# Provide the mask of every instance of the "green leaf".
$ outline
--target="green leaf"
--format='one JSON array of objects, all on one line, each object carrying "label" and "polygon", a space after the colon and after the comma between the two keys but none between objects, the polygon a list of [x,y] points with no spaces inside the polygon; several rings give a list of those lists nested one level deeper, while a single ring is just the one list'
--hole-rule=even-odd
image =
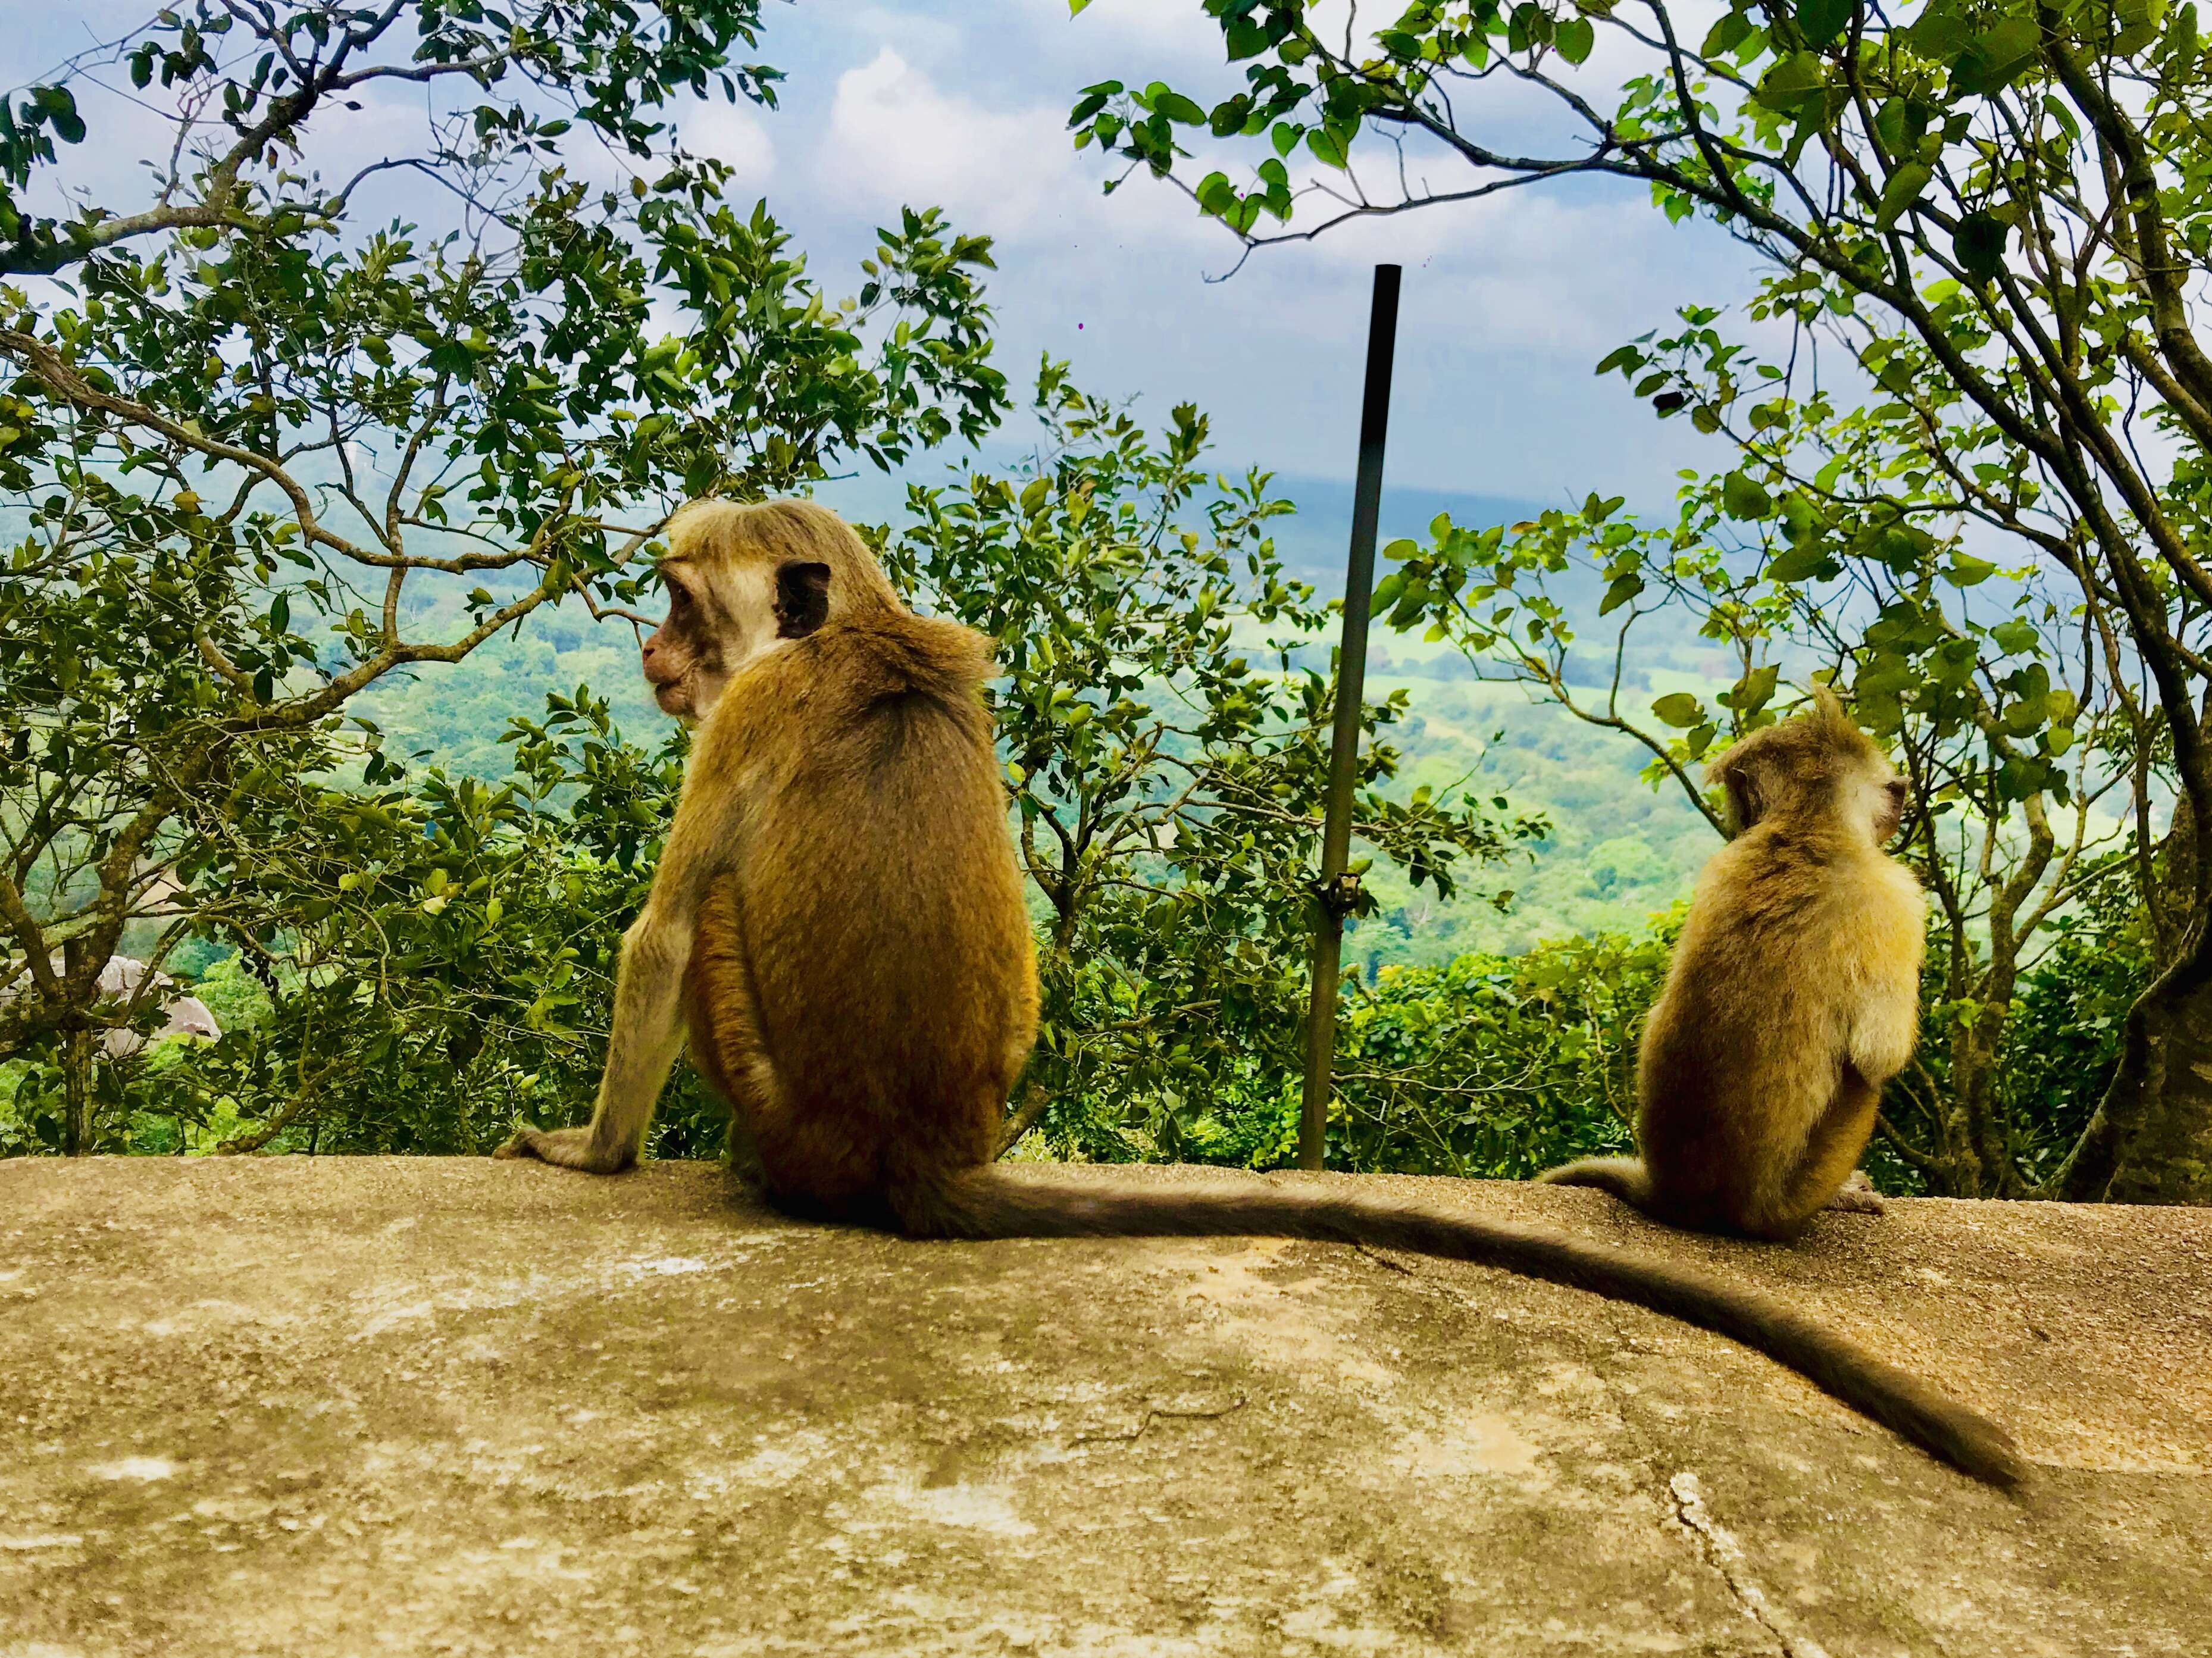
[{"label": "green leaf", "polygon": [[1916,202],[1933,176],[1932,169],[1924,164],[1913,161],[1899,167],[1885,185],[1875,214],[1876,227],[1885,231],[1888,230],[1904,211]]},{"label": "green leaf", "polygon": [[46,108],[48,119],[58,136],[70,144],[82,143],[87,130],[77,112],[73,94],[64,87],[52,86],[40,88],[36,95],[37,102]]},{"label": "green leaf", "polygon": [[1071,17],[1078,15],[1089,6],[1092,0],[1069,0]]},{"label": "green leaf", "polygon": [[1153,112],[1179,124],[1193,125],[1206,125],[1207,118],[1203,109],[1191,99],[1179,93],[1166,91],[1154,97],[1152,106]]},{"label": "green leaf", "polygon": [[1798,0],[1796,20],[1809,45],[1817,47],[1825,46],[1843,33],[1855,11],[1855,0]]},{"label": "green leaf", "polygon": [[1266,52],[1277,36],[1272,36],[1269,30],[1247,19],[1230,19],[1224,22],[1224,40],[1228,61],[1236,62],[1256,57]]},{"label": "green leaf", "polygon": [[1651,705],[1654,714],[1669,726],[1680,729],[1686,729],[1698,725],[1704,719],[1702,705],[1697,695],[1685,692],[1676,692],[1656,699]]},{"label": "green leaf", "polygon": [[2008,18],[1971,41],[1952,65],[1953,89],[1965,95],[1990,95],[2002,89],[2038,60],[2042,45],[2039,24],[2033,15]]},{"label": "green leaf", "polygon": [[1825,578],[1838,572],[1829,550],[1816,541],[1783,550],[1769,562],[1764,572],[1767,579],[1780,585],[1795,585],[1819,576]]},{"label": "green leaf", "polygon": [[2113,10],[2120,27],[2112,40],[2114,52],[2123,57],[2136,53],[2157,37],[2165,17],[2165,0],[2119,0]]},{"label": "green leaf", "polygon": [[1751,34],[1753,27],[1750,19],[1741,10],[1729,10],[1714,23],[1702,46],[1701,55],[1708,58],[1715,58],[1727,55]]},{"label": "green leaf", "polygon": [[1919,52],[1930,58],[1948,62],[1965,48],[1972,37],[1972,25],[1959,11],[1960,0],[1930,0],[1917,20],[1901,33]]},{"label": "green leaf", "polygon": [[1595,27],[1586,18],[1574,17],[1562,20],[1555,26],[1554,44],[1561,57],[1572,64],[1580,65],[1588,59],[1595,46]]},{"label": "green leaf", "polygon": [[1612,581],[1601,604],[1599,616],[1605,616],[1633,598],[1644,590],[1644,582],[1639,575],[1631,572]]},{"label": "green leaf", "polygon": [[1824,68],[1819,58],[1802,52],[1779,62],[1761,80],[1753,96],[1756,102],[1781,114],[1793,114],[1802,107],[1826,101],[1826,81]]},{"label": "green leaf", "polygon": [[2003,222],[1985,212],[1976,212],[1963,216],[1954,234],[1953,250],[1957,261],[1978,282],[1988,282],[2002,270],[2008,228]]},{"label": "green leaf", "polygon": [[1741,471],[1732,471],[1724,477],[1723,487],[1723,507],[1729,516],[1740,520],[1757,520],[1771,516],[1774,504],[1768,493],[1760,484]]},{"label": "green leaf", "polygon": [[1778,680],[1778,665],[1768,665],[1752,669],[1730,689],[1727,700],[1731,709],[1740,715],[1755,713],[1771,699]]},{"label": "green leaf", "polygon": [[465,345],[448,341],[434,348],[427,354],[426,362],[434,372],[465,379],[472,374],[475,358]]},{"label": "green leaf", "polygon": [[1954,550],[1949,568],[1942,572],[1945,580],[1961,588],[1978,584],[1996,572],[1996,564]]},{"label": "green leaf", "polygon": [[1347,165],[1345,151],[1334,136],[1320,127],[1307,131],[1306,141],[1310,151],[1325,165],[1340,169],[1345,168]]}]

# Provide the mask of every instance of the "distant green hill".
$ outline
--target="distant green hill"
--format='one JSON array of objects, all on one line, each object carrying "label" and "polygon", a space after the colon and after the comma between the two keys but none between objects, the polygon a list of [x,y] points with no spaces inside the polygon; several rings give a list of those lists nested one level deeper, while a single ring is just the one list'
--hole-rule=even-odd
[{"label": "distant green hill", "polygon": [[[1518,950],[1542,938],[1605,927],[1634,926],[1680,896],[1712,845],[1711,832],[1675,794],[1655,794],[1636,776],[1644,757],[1628,744],[1529,701],[1520,689],[1477,683],[1471,665],[1446,647],[1377,629],[1370,650],[1370,694],[1408,687],[1413,715],[1393,738],[1408,757],[1402,786],[1458,786],[1479,799],[1504,794],[1515,810],[1548,811],[1555,830],[1533,859],[1479,873],[1472,889],[1445,906],[1381,880],[1385,915],[1356,928],[1347,959],[1366,964],[1438,961],[1470,949]],[[490,641],[462,664],[393,676],[352,705],[426,762],[489,780],[507,774],[511,750],[498,739],[514,714],[540,714],[548,692],[571,692],[581,682],[611,701],[627,734],[648,741],[666,722],[645,693],[636,669],[636,641],[628,623],[598,623],[574,604],[531,617],[520,634]],[[1299,507],[1275,528],[1278,546],[1290,571],[1328,595],[1340,592],[1351,514],[1351,486],[1338,480],[1282,476],[1274,487]],[[1512,521],[1542,510],[1540,503],[1430,489],[1385,489],[1380,539],[1422,536],[1440,511],[1467,525]],[[1632,685],[1696,683],[1721,677],[1725,665],[1686,629],[1659,629],[1627,659]],[[819,497],[858,520],[896,522],[904,513],[905,479],[869,475],[823,485]],[[465,629],[464,583],[418,577],[407,607],[410,633],[447,638]],[[21,513],[0,510],[0,537],[23,534]],[[1317,641],[1301,659],[1323,664],[1331,641]],[[1487,896],[1503,889],[1515,895],[1502,913]]]},{"label": "distant green hill", "polygon": [[[1347,959],[1365,965],[1438,962],[1470,949],[1516,951],[1542,938],[1611,927],[1635,927],[1679,897],[1713,844],[1711,830],[1674,793],[1655,794],[1637,775],[1644,757],[1626,743],[1529,700],[1518,688],[1479,683],[1466,660],[1448,648],[1379,629],[1370,652],[1370,695],[1407,687],[1413,714],[1392,738],[1407,756],[1402,786],[1456,787],[1479,799],[1503,794],[1516,811],[1548,811],[1554,833],[1533,858],[1483,872],[1448,906],[1381,878],[1383,916],[1356,927]],[[387,682],[355,705],[407,747],[449,768],[493,780],[507,773],[510,750],[497,740],[513,714],[542,713],[546,695],[586,683],[611,702],[627,734],[648,741],[666,722],[642,690],[631,628],[617,621],[596,623],[574,604],[531,618],[519,637],[501,636],[459,665]],[[1294,573],[1331,593],[1340,590],[1351,512],[1349,486],[1327,480],[1290,479],[1279,485],[1301,508],[1278,530],[1277,544]],[[1538,510],[1525,502],[1406,489],[1385,495],[1384,533],[1420,535],[1438,511],[1469,525],[1512,520]],[[1631,659],[1631,683],[1700,679],[1721,671],[1684,629]],[[856,518],[895,520],[902,514],[902,485],[874,477],[825,487],[822,498]],[[416,600],[411,626],[434,634],[459,629],[459,588]],[[1502,912],[1488,898],[1501,889],[1515,895]],[[1325,662],[1328,641],[1300,654]]]},{"label": "distant green hill", "polygon": [[[1347,944],[1347,958],[1371,964],[1439,963],[1471,949],[1516,954],[1542,938],[1608,929],[1641,930],[1648,917],[1686,893],[1691,878],[1717,844],[1711,829],[1675,791],[1654,793],[1638,775],[1643,756],[1625,742],[1549,707],[1534,705],[1517,689],[1393,670],[1369,678],[1374,688],[1407,687],[1413,712],[1395,740],[1407,758],[1400,775],[1405,786],[1459,787],[1480,799],[1502,794],[1516,811],[1545,811],[1553,832],[1529,857],[1485,871],[1475,878],[1476,890],[1443,905],[1386,878],[1376,878],[1382,916],[1358,926]],[[1499,890],[1513,894],[1502,911],[1487,900]]]}]

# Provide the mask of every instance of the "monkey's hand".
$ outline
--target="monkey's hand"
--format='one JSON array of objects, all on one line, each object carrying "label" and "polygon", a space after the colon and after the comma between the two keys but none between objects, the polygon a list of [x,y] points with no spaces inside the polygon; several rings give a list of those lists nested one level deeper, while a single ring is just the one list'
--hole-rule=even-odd
[{"label": "monkey's hand", "polygon": [[508,1142],[493,1154],[498,1158],[534,1158],[556,1166],[605,1175],[623,1172],[635,1163],[635,1155],[596,1145],[589,1126],[549,1132],[523,1126]]}]

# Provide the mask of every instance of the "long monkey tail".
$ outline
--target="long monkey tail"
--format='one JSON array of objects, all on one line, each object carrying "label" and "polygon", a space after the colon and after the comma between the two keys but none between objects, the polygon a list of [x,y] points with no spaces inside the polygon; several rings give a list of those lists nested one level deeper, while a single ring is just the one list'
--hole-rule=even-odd
[{"label": "long monkey tail", "polygon": [[1587,1157],[1548,1169],[1534,1176],[1539,1182],[1602,1189],[1631,1206],[1642,1209],[1651,1204],[1654,1186],[1642,1160],[1632,1157]]},{"label": "long monkey tail", "polygon": [[1092,1236],[1275,1236],[1362,1244],[1490,1266],[1632,1303],[1726,1335],[1775,1359],[1940,1459],[1990,1485],[2010,1489],[2026,1479],[2028,1467],[2003,1427],[1948,1399],[1922,1378],[1876,1357],[1768,1295],[1730,1286],[1694,1271],[1614,1250],[1559,1231],[1437,1212],[1377,1199],[1271,1187],[1242,1193],[1119,1185],[1090,1192],[1026,1179],[993,1166],[892,1194],[898,1229],[909,1236],[973,1239]]}]

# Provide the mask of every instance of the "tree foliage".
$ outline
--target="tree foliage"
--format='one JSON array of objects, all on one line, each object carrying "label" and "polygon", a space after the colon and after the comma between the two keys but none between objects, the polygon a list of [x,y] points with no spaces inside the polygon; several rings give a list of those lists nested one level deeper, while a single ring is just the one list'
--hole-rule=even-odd
[{"label": "tree foliage", "polygon": [[[16,372],[0,398],[0,477],[14,544],[0,582],[0,1052],[59,1060],[64,1143],[90,1143],[89,1048],[98,1030],[148,1011],[103,1004],[96,976],[135,922],[155,921],[155,961],[193,932],[266,951],[299,929],[297,880],[269,876],[271,858],[344,858],[346,835],[398,833],[301,778],[346,770],[372,795],[402,774],[373,726],[343,723],[349,700],[387,676],[458,661],[501,630],[565,602],[601,615],[635,604],[658,522],[686,494],[787,491],[853,458],[887,467],[950,435],[980,436],[1004,409],[977,274],[988,247],[920,211],[884,231],[848,301],[826,301],[767,209],[726,200],[726,168],[684,154],[655,112],[672,92],[719,76],[730,94],[766,97],[772,76],[726,58],[753,30],[750,5],[533,7],[504,17],[475,6],[169,10],[115,50],[173,101],[180,141],[143,214],[34,215],[26,178],[62,166],[59,92],[13,124],[1,275],[67,270],[70,282],[0,287],[0,355]],[[295,167],[310,122],[386,80],[447,86],[476,101],[432,119],[419,154],[331,185]],[[619,187],[587,186],[551,154],[569,118],[646,167]],[[450,222],[366,222],[386,172],[443,185]],[[424,585],[466,589],[465,626],[423,635]]]},{"label": "tree foliage", "polygon": [[[994,697],[1024,868],[1041,898],[1043,1023],[1015,1127],[1042,1118],[1055,1145],[1097,1157],[1153,1155],[1272,1163],[1286,1157],[1295,1124],[1285,1090],[1297,1073],[1333,698],[1328,677],[1290,665],[1290,653],[1322,629],[1332,609],[1285,574],[1267,528],[1290,505],[1270,494],[1267,474],[1217,478],[1201,466],[1207,422],[1193,406],[1178,406],[1157,438],[1126,413],[1070,386],[1064,366],[1046,363],[1036,392],[1043,440],[1036,461],[1012,477],[975,474],[958,489],[915,490],[908,529],[885,542],[890,568],[924,602],[997,638],[1003,674]],[[1490,804],[1386,792],[1399,760],[1387,733],[1406,708],[1402,690],[1365,709],[1356,831],[1374,856],[1445,895],[1470,864],[1498,858],[1541,829]]]},{"label": "tree foliage", "polygon": [[[1860,721],[1890,748],[1916,799],[1898,843],[1935,900],[1922,1054],[1893,1088],[1881,1129],[1889,1157],[1911,1167],[1919,1185],[1949,1196],[2046,1193],[2068,1162],[2049,1151],[2065,1121],[2077,1145],[2083,1127],[2050,1096],[2006,1085],[2014,1067],[2031,1062],[2010,1028],[2024,975],[2080,936],[2084,904],[2100,904],[2109,932],[2114,894],[2139,901],[2134,827],[2156,804],[2142,756],[2141,685],[2111,679],[2098,641],[2029,567],[2007,571],[1967,551],[1965,522],[1900,511],[1914,465],[1865,415],[1814,395],[1765,428],[1778,453],[1826,479],[1818,495],[1796,486],[1787,467],[1746,465],[1686,483],[1673,522],[1644,524],[1602,499],[1512,526],[1467,529],[1440,518],[1429,543],[1398,542],[1376,597],[1389,624],[1430,627],[1462,647],[1485,673],[1513,682],[1644,750],[1649,782],[1675,790],[1721,834],[1720,816],[1697,781],[1697,765],[1789,711],[1797,683],[1824,677],[1850,692]],[[1688,623],[1729,667],[1722,689],[1678,683],[1654,695],[1630,690],[1624,665],[1651,626]],[[2124,951],[2135,989],[2148,981],[2140,953]]]},{"label": "tree foliage", "polygon": [[[1615,5],[1432,0],[1323,21],[1303,0],[1203,0],[1246,84],[1207,108],[1164,83],[1098,82],[1071,112],[1079,140],[1177,184],[1251,246],[1307,238],[1352,217],[1427,209],[1583,173],[1641,182],[1670,217],[1711,216],[1766,258],[1769,271],[1751,313],[1794,332],[1777,381],[1736,373],[1737,343],[1695,328],[1671,362],[1631,348],[1613,357],[1662,412],[1751,443],[1763,466],[1741,473],[1731,504],[1749,514],[1775,495],[1761,471],[1783,471],[1818,520],[1798,552],[1807,575],[1863,532],[1909,540],[1923,517],[1952,513],[2013,539],[2072,588],[2072,603],[2124,680],[2148,680],[2141,726],[2155,724],[2190,846],[2158,977],[2136,1008],[2115,1084],[2064,1174],[2069,1195],[2212,1199],[2212,1093],[2192,1058],[2212,1035],[2211,754],[2204,720],[2212,582],[2201,560],[2212,374],[2187,299],[2212,252],[2205,53],[2194,7],[1936,0],[1893,12],[1852,0],[1739,3],[1696,28],[1662,0]],[[1758,434],[1815,382],[1824,351],[1879,390],[1872,419],[1909,430],[1919,474],[1884,503],[1841,497]],[[1270,151],[1237,178],[1184,159],[1210,143]],[[1528,153],[1529,93],[1573,135],[1546,152]],[[1687,366],[1700,391],[1672,381]]]}]

